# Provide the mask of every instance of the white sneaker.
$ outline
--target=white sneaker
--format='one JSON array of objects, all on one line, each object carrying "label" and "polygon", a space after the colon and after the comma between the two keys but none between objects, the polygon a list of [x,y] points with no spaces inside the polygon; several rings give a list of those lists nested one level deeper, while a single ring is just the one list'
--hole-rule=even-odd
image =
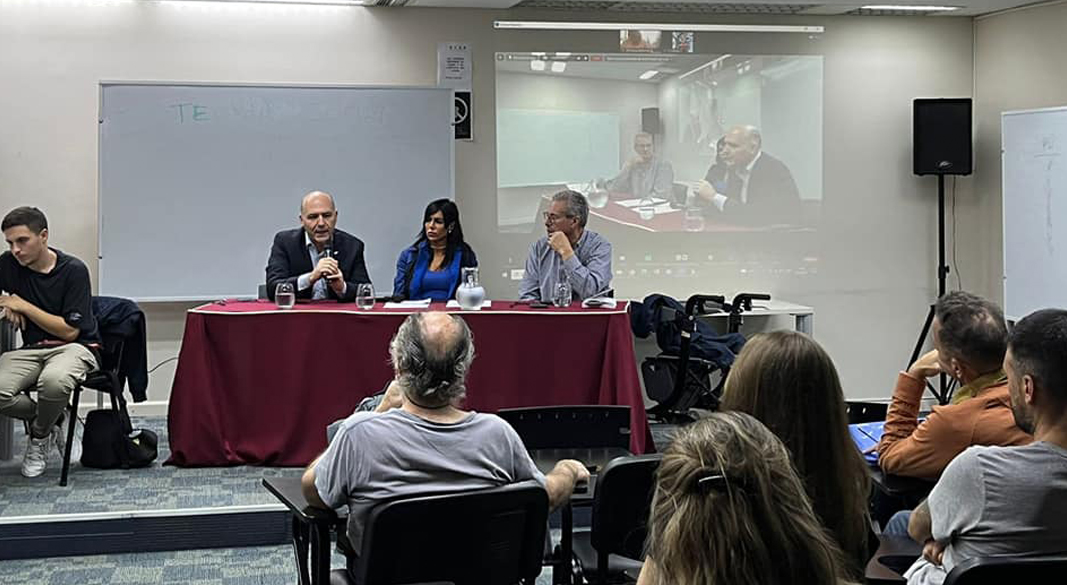
[{"label": "white sneaker", "polygon": [[69,411],[64,414],[63,423],[55,426],[51,435],[58,453],[61,458],[65,450],[68,431],[68,425],[72,420],[75,425],[75,432],[71,448],[70,463],[79,462],[82,452],[83,423]]},{"label": "white sneaker", "polygon": [[53,442],[51,437],[35,438],[31,437],[28,438],[26,451],[23,460],[21,471],[22,475],[28,478],[36,477],[42,474],[45,469],[48,452]]}]

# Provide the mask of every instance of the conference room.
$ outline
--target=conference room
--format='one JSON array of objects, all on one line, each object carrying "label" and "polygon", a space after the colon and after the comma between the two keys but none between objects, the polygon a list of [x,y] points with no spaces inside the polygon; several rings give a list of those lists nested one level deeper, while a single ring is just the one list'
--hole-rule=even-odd
[{"label": "conference room", "polygon": [[[931,307],[944,292],[966,291],[997,304],[1010,324],[1039,309],[1061,307],[1063,236],[1055,221],[1067,180],[1058,156],[1067,140],[1067,92],[1059,63],[1067,14],[1061,2],[1025,6],[1017,0],[971,0],[937,11],[828,2],[814,4],[683,2],[558,3],[549,1],[269,2],[154,0],[13,0],[0,3],[0,124],[0,213],[31,205],[47,215],[47,245],[85,263],[93,295],[135,302],[143,332],[106,360],[126,378],[121,403],[87,385],[78,402],[75,433],[87,436],[90,411],[127,410],[144,461],[95,468],[74,456],[64,474],[65,439],[49,450],[43,474],[23,477],[24,451],[37,434],[15,417],[0,416],[0,568],[4,582],[317,582],[358,556],[337,550],[338,518],[312,511],[299,483],[306,467],[328,447],[327,427],[384,393],[395,375],[390,343],[410,316],[439,310],[462,318],[474,341],[463,409],[503,414],[547,477],[560,459],[580,459],[592,477],[547,516],[549,547],[520,576],[539,583],[598,582],[601,572],[580,534],[596,530],[602,474],[617,454],[627,454],[649,483],[673,438],[714,415],[730,363],[744,341],[782,330],[802,332],[831,358],[852,422],[885,423],[899,377],[936,345]],[[340,232],[359,238],[370,291],[345,278],[334,296],[280,309],[266,271],[276,234],[301,229],[307,193],[329,192],[337,223],[330,249],[346,254]],[[552,298],[521,299],[530,258],[564,189],[589,203],[585,232],[610,243],[609,283],[556,307]],[[461,277],[485,290],[481,310],[461,308],[454,288],[443,300],[394,299],[399,257],[426,233],[428,203],[452,199],[478,270]],[[878,538],[894,513],[917,507],[938,479],[885,472],[876,462],[868,467],[872,527]],[[634,333],[642,314],[736,344],[725,361],[696,353],[686,366],[699,383],[677,385],[680,344]],[[648,545],[643,537],[654,490],[648,482],[639,497],[611,505],[638,518],[642,539],[625,544],[635,563],[614,571],[636,581]],[[774,164],[790,198],[759,208],[758,165]],[[923,416],[953,399],[935,376],[914,401]],[[551,426],[584,416],[619,421],[600,442],[593,418],[564,430]],[[25,339],[5,318],[0,350],[16,355]],[[679,301],[673,317],[646,298],[658,294]],[[880,539],[917,558],[922,544]],[[968,110],[938,111],[943,97]],[[445,573],[422,581],[463,582]]]}]

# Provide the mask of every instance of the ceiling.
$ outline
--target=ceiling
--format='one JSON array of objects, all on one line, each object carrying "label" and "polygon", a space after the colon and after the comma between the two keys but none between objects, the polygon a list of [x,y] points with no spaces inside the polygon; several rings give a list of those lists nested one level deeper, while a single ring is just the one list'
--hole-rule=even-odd
[{"label": "ceiling", "polygon": [[[930,15],[974,16],[1035,3],[1031,0],[873,0],[866,1],[844,0],[799,1],[795,0],[759,0],[754,2],[742,0],[727,2],[711,0],[690,0],[686,1],[662,0],[369,0],[368,3],[393,6],[457,8],[489,8],[496,9],[519,8],[531,8],[564,11],[603,12],[621,16],[630,13],[717,14],[786,14],[819,15],[862,14],[884,15],[888,13],[861,10],[861,6],[879,4],[960,6],[960,10],[936,13]],[[891,12],[887,15],[902,14],[912,14]]]}]

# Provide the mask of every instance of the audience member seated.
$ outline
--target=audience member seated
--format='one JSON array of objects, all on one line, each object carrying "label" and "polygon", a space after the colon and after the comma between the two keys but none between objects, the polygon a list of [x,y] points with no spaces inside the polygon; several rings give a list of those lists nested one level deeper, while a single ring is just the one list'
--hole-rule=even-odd
[{"label": "audience member seated", "polygon": [[452,299],[460,282],[461,268],[478,266],[474,250],[465,242],[456,204],[449,199],[439,199],[430,203],[425,209],[422,230],[413,245],[402,252],[398,258],[393,290],[393,296],[412,300],[431,299],[437,301]]},{"label": "audience member seated", "polygon": [[[19,207],[8,213],[0,224],[10,251],[0,254],[0,291],[0,318],[11,322],[21,331],[23,347],[0,355],[0,414],[28,422],[30,434],[20,472],[26,477],[37,477],[45,471],[47,457],[53,445],[62,453],[66,443],[67,427],[75,418],[66,412],[70,394],[89,372],[98,367],[97,356],[89,347],[100,342],[98,327],[92,311],[90,277],[86,266],[78,259],[48,246],[49,233],[46,216],[35,207]],[[37,403],[25,391],[29,389],[37,390]],[[81,457],[76,453],[72,453],[72,461]]]},{"label": "audience member seated", "polygon": [[[880,467],[887,473],[936,480],[951,460],[970,445],[1022,445],[1031,441],[1031,437],[1017,427],[1013,421],[1007,383],[1001,368],[1007,343],[1007,330],[1001,309],[992,302],[969,293],[957,291],[945,294],[936,304],[932,332],[935,349],[921,357],[907,371],[899,374],[878,450]],[[951,405],[935,406],[923,424],[917,421],[927,380],[943,372],[963,384],[956,392]]]},{"label": "audience member seated", "polygon": [[859,579],[874,548],[875,536],[871,528],[868,511],[870,480],[866,465],[848,434],[846,407],[838,374],[828,354],[811,337],[792,331],[776,331],[755,336],[748,341],[730,370],[720,407],[724,411],[740,411],[755,416],[783,441],[804,484],[817,516],[845,553],[849,575]]},{"label": "audience member seated", "polygon": [[584,465],[574,460],[561,460],[547,476],[540,473],[513,428],[495,415],[460,410],[465,394],[464,380],[474,356],[474,344],[469,328],[460,317],[433,312],[413,314],[404,321],[389,346],[397,383],[390,386],[379,412],[357,412],[345,420],[324,453],[309,465],[302,478],[302,489],[309,504],[324,508],[349,507],[347,534],[354,551],[361,550],[363,525],[370,509],[379,502],[405,496],[444,493],[498,486],[533,479],[545,486],[551,507],[565,503],[577,482],[588,480],[589,474]]},{"label": "audience member seated", "polygon": [[627,160],[617,176],[609,181],[608,190],[612,192],[626,194],[635,198],[657,198],[669,200],[673,197],[673,188],[674,174],[672,166],[667,162],[656,156],[653,135],[645,132],[635,134],[634,147],[635,156]]},{"label": "audience member seated", "polygon": [[783,443],[754,417],[738,412],[720,412],[680,429],[663,456],[657,474],[656,488],[650,513],[646,560],[639,577],[638,585],[773,584],[834,584],[847,579],[843,554],[817,518],[802,482],[791,464],[791,457]]},{"label": "audience member seated", "polygon": [[358,284],[370,282],[364,260],[364,244],[360,239],[336,228],[338,213],[331,194],[313,190],[302,199],[299,218],[303,227],[279,232],[275,236],[266,269],[267,296],[273,301],[277,285],[282,282],[293,284],[297,299],[351,301],[355,299]]},{"label": "audience member seated", "polygon": [[923,555],[905,575],[910,585],[939,585],[954,566],[970,558],[998,556],[1025,556],[1067,553],[1067,311],[1047,309],[1031,314],[1014,326],[1004,363],[1014,420],[1021,429],[1033,435],[1035,442],[1025,446],[972,446],[951,461],[928,498],[910,517],[909,532],[916,541],[925,545]]},{"label": "audience member seated", "polygon": [[610,286],[611,276],[612,246],[603,236],[585,228],[588,220],[588,204],[584,196],[574,191],[564,190],[554,195],[549,210],[544,213],[547,235],[534,242],[531,246],[519,292],[519,299],[552,302],[558,283],[565,279],[570,284],[572,299],[583,300],[605,292]]}]

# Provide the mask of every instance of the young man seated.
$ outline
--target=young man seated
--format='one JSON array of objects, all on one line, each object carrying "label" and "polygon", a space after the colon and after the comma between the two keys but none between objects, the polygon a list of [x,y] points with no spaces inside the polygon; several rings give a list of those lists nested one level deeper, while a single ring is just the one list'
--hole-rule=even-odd
[{"label": "young man seated", "polygon": [[[899,374],[878,450],[880,467],[887,473],[936,480],[951,460],[970,445],[1022,445],[1030,442],[1032,438],[1014,424],[1009,400],[1007,381],[1001,368],[1007,343],[1007,330],[1002,311],[992,302],[969,293],[956,291],[947,294],[937,301],[932,329],[935,349],[920,358],[907,371]],[[935,406],[923,424],[917,421],[927,379],[946,373],[963,384],[954,394],[952,405]]]},{"label": "young man seated", "polygon": [[[73,420],[65,412],[71,392],[97,364],[97,359],[88,346],[100,342],[96,321],[91,309],[91,288],[88,270],[80,260],[48,246],[48,229],[46,216],[38,208],[20,207],[8,212],[0,225],[10,250],[0,255],[0,316],[20,328],[24,345],[20,349],[0,354],[0,414],[27,421],[30,433],[21,471],[26,478],[42,475],[52,444],[60,451],[65,447],[68,421]],[[25,390],[36,390],[37,402],[27,394]],[[71,460],[77,460],[81,456],[72,452]]]},{"label": "young man seated", "polygon": [[954,566],[967,559],[979,557],[1060,554],[1067,552],[1067,311],[1050,309],[1036,312],[1020,321],[1014,328],[1004,364],[1007,373],[1014,419],[1020,428],[1034,435],[1035,443],[1017,447],[970,447],[950,463],[928,499],[911,514],[908,533],[924,546],[923,556],[905,574],[910,585],[939,585]]}]

